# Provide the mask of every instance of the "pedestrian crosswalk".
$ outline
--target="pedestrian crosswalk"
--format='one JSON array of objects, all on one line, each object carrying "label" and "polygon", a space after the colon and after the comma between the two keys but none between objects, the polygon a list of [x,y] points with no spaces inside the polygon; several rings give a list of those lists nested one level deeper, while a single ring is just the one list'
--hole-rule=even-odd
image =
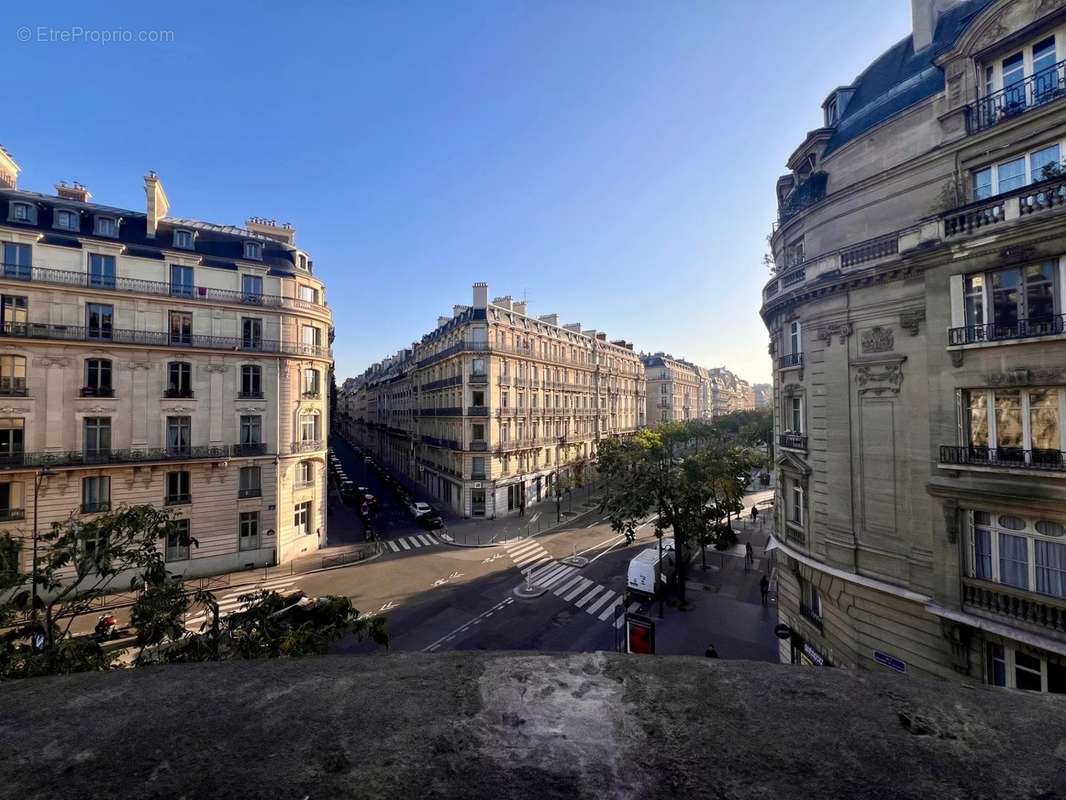
[{"label": "pedestrian crosswalk", "polygon": [[524,572],[531,567],[535,570],[551,562],[552,558],[539,542],[526,539],[505,544],[504,549],[518,568]]},{"label": "pedestrian crosswalk", "polygon": [[[261,590],[285,593],[295,589],[294,584],[299,580],[299,576],[288,576],[265,580],[256,583],[244,584],[216,597],[218,603],[220,618],[243,608],[245,604],[240,598],[245,595],[252,594]],[[210,620],[210,613],[206,610],[201,610],[196,614],[185,619],[185,629],[192,632],[199,632],[202,626]]]},{"label": "pedestrian crosswalk", "polygon": [[436,537],[431,534],[418,534],[390,539],[385,542],[391,552],[401,552],[435,545],[441,543]]},{"label": "pedestrian crosswalk", "polygon": [[625,615],[621,609],[631,612],[641,607],[638,602],[631,602],[626,607],[624,595],[581,576],[578,567],[563,564],[549,559],[549,562],[534,570],[529,576],[530,583],[550,591],[567,602],[572,602],[575,606],[601,621],[612,623],[615,628],[621,628],[624,623]]}]

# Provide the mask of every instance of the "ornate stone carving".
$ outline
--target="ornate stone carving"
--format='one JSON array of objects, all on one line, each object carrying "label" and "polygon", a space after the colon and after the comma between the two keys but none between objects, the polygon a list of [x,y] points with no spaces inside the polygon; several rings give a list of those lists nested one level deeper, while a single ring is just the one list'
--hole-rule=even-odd
[{"label": "ornate stone carving", "polygon": [[29,407],[22,407],[4,406],[0,408],[0,414],[8,415],[33,412],[33,409]]},{"label": "ornate stone carving", "polygon": [[863,353],[876,353],[893,351],[894,345],[894,335],[891,329],[876,326],[863,332],[861,339],[861,348]]},{"label": "ornate stone carving", "polygon": [[943,511],[948,542],[952,544],[957,543],[958,537],[958,515],[959,505],[957,500],[947,499],[943,501]]},{"label": "ornate stone carving", "polygon": [[900,318],[900,328],[907,331],[913,336],[917,336],[919,332],[921,322],[925,321],[926,314],[924,309],[917,309],[901,313]]},{"label": "ornate stone carving", "polygon": [[988,25],[986,29],[979,39],[974,49],[979,51],[1003,38],[1009,31],[1002,23],[1003,12],[1000,12]]},{"label": "ornate stone carving", "polygon": [[185,414],[191,414],[195,409],[191,407],[181,406],[169,406],[165,409],[168,413]]},{"label": "ornate stone carving", "polygon": [[132,371],[139,370],[150,370],[153,366],[153,362],[149,361],[131,361],[127,363],[127,368]]},{"label": "ornate stone carving", "polygon": [[205,370],[209,373],[222,373],[227,372],[228,366],[224,364],[212,363],[205,366]]},{"label": "ornate stone carving", "polygon": [[244,406],[242,407],[237,407],[235,410],[240,413],[261,413],[263,410],[262,406]]},{"label": "ornate stone carving", "polygon": [[1036,257],[1038,252],[1036,247],[1030,244],[1020,244],[1002,248],[999,253],[999,265],[1003,265],[1029,261],[1033,260]]},{"label": "ornate stone carving", "polygon": [[44,356],[35,360],[34,362],[36,366],[45,367],[45,368],[54,366],[65,367],[70,364],[70,359],[66,357],[56,357]]},{"label": "ornate stone carving", "polygon": [[951,362],[953,367],[961,367],[964,362],[964,352],[961,350],[950,351]]},{"label": "ornate stone carving", "polygon": [[835,323],[831,323],[819,329],[818,333],[818,337],[824,342],[825,346],[829,346],[834,336],[840,336],[840,344],[845,344],[847,339],[853,333],[853,328],[851,322],[839,322]]},{"label": "ornate stone carving", "polygon": [[1034,17],[1038,17],[1046,13],[1057,9],[1066,4],[1066,0],[1039,0],[1039,2],[1034,13]]},{"label": "ornate stone carving", "polygon": [[862,365],[857,367],[856,376],[856,384],[860,387],[859,394],[873,393],[878,395],[887,393],[899,394],[903,378],[902,369],[902,362],[889,363]]},{"label": "ornate stone carving", "polygon": [[1022,367],[1013,369],[998,373],[991,373],[985,376],[986,384],[993,387],[1002,386],[1023,386],[1053,383],[1061,383],[1066,375],[1066,369],[1060,368],[1052,368],[1030,369]]}]

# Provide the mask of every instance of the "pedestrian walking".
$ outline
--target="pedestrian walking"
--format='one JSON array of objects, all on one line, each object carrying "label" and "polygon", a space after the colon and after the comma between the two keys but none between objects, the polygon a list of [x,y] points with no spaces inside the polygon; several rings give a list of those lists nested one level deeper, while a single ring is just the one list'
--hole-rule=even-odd
[{"label": "pedestrian walking", "polygon": [[768,602],[769,578],[764,574],[761,578],[760,583],[760,588],[762,605],[766,606]]},{"label": "pedestrian walking", "polygon": [[758,520],[758,514],[759,514],[757,506],[753,505],[751,509],[751,520],[754,525]]},{"label": "pedestrian walking", "polygon": [[749,566],[753,566],[753,550],[750,542],[745,542],[745,558],[746,568]]},{"label": "pedestrian walking", "polygon": [[705,652],[705,657],[712,658],[719,658],[719,654],[713,644],[709,644]]}]

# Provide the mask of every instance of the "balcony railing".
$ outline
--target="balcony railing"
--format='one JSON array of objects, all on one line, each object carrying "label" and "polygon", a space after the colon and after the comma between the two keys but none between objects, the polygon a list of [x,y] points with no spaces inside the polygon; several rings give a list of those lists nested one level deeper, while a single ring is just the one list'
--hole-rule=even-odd
[{"label": "balcony railing", "polygon": [[113,398],[115,394],[113,387],[95,387],[85,386],[80,389],[78,396],[88,398]]},{"label": "balcony railing", "polygon": [[430,391],[462,384],[462,375],[456,375],[450,377],[425,383],[420,386],[420,391]]},{"label": "balcony railing", "polygon": [[814,626],[820,631],[823,629],[823,621],[821,615],[815,612],[811,607],[801,602],[800,607],[801,616]]},{"label": "balcony railing", "polygon": [[1020,469],[1040,471],[1066,471],[1066,454],[1059,450],[1047,449],[996,448],[983,446],[940,446],[940,465],[987,466],[1014,469]]},{"label": "balcony railing", "polygon": [[21,508],[0,508],[0,522],[18,521],[25,519],[25,510]]},{"label": "balcony railing", "polygon": [[480,416],[484,417],[489,415],[489,410],[487,406],[467,406],[467,416]]},{"label": "balcony railing", "polygon": [[175,297],[190,300],[233,304],[248,306],[306,309],[326,309],[326,304],[296,298],[239,291],[175,284],[164,282],[109,276],[92,276],[87,273],[11,264],[2,264],[2,278],[44,284]]},{"label": "balcony railing", "polygon": [[840,258],[841,268],[846,268],[898,253],[899,237],[898,232],[866,241],[840,251]]},{"label": "balcony railing", "polygon": [[779,205],[779,223],[783,224],[799,213],[825,198],[828,175],[824,172],[815,172],[805,182],[794,188],[785,200]]},{"label": "balcony railing", "polygon": [[1059,314],[1005,322],[996,322],[978,325],[972,325],[949,329],[949,345],[954,346],[988,342],[1049,336],[1063,334],[1066,329],[1066,315]]},{"label": "balcony railing", "polygon": [[1005,206],[1006,200],[1002,197],[998,197],[983,202],[971,204],[952,211],[944,216],[944,238],[966,234],[1003,222],[1006,217]]},{"label": "balcony railing", "polygon": [[970,577],[962,577],[962,604],[1008,619],[1016,623],[1028,624],[1035,628],[1060,635],[1066,635],[1066,600],[1030,593],[1023,590]]},{"label": "balcony railing", "polygon": [[458,441],[451,439],[435,437],[427,435],[422,435],[421,439],[423,443],[431,446],[456,450],[462,450],[462,446]]},{"label": "balcony railing", "polygon": [[[0,454],[0,469],[14,469],[47,466],[73,466],[123,464],[158,461],[179,461],[203,459],[221,459],[251,455],[263,455],[266,451],[266,444],[251,445],[219,445],[166,448],[118,448],[74,451],[22,452]],[[255,448],[257,452],[248,452],[248,448]]]},{"label": "balcony railing", "polygon": [[92,328],[81,326],[31,322],[27,323],[6,323],[0,326],[0,336],[20,338],[71,341],[83,341],[141,345],[170,348],[175,347],[187,347],[234,351],[275,353],[330,358],[330,350],[328,346],[304,344],[272,340],[196,335],[173,337],[168,332],[152,331],[141,331],[112,328]]},{"label": "balcony railing", "polygon": [[194,396],[194,391],[190,388],[169,388],[164,391],[164,398],[171,399],[192,399]]},{"label": "balcony railing", "polygon": [[778,435],[778,442],[779,446],[787,449],[798,450],[807,452],[807,435],[792,433],[783,433]]},{"label": "balcony railing", "polygon": [[470,451],[479,452],[487,451],[488,447],[486,440],[473,440],[470,442],[469,449]]},{"label": "balcony railing", "polygon": [[241,400],[259,400],[264,399],[264,393],[261,391],[239,391],[237,397]]},{"label": "balcony railing", "polygon": [[778,369],[786,369],[795,367],[799,367],[803,365],[803,355],[801,351],[800,353],[789,353],[778,357]]},{"label": "balcony railing", "polygon": [[319,451],[325,448],[325,443],[320,440],[305,440],[291,443],[290,448],[290,454],[296,454]]},{"label": "balcony railing", "polygon": [[979,99],[968,106],[968,125],[971,133],[975,133],[1017,116],[1029,110],[1066,96],[1066,61],[1061,61],[1054,65],[1010,86]]},{"label": "balcony railing", "polygon": [[471,373],[468,377],[468,383],[474,385],[488,385],[489,377],[487,373]]},{"label": "balcony railing", "polygon": [[25,397],[28,393],[27,386],[25,378],[20,378],[4,377],[0,379],[0,396],[12,396]]},{"label": "balcony railing", "polygon": [[253,488],[240,488],[238,494],[239,499],[244,499],[260,497],[262,496],[262,491],[261,487],[257,487]]},{"label": "balcony railing", "polygon": [[445,349],[418,361],[416,367],[421,368],[431,365],[451,356],[464,351],[475,352],[484,352],[488,351],[489,347],[487,343],[459,342]]}]

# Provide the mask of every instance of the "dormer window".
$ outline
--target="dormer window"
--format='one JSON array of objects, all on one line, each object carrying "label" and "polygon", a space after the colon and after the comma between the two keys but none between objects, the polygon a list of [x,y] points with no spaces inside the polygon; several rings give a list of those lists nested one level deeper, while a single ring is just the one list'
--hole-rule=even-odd
[{"label": "dormer window", "polygon": [[306,271],[308,268],[308,261],[307,256],[303,254],[299,254],[297,260],[297,265],[299,269]]},{"label": "dormer window", "polygon": [[35,224],[37,220],[36,207],[32,204],[21,202],[12,202],[9,211],[9,221],[31,224]]},{"label": "dormer window", "polygon": [[96,216],[94,220],[95,227],[94,229],[96,235],[114,238],[118,237],[118,223],[116,218],[108,216]]},{"label": "dormer window", "polygon": [[244,244],[244,259],[262,261],[262,243],[251,241],[246,241]]},{"label": "dormer window", "polygon": [[827,103],[825,107],[825,127],[831,127],[836,124],[838,117],[837,102],[835,98]]},{"label": "dormer window", "polygon": [[57,229],[76,232],[80,230],[80,221],[78,213],[67,209],[57,209],[54,214],[54,227]]},{"label": "dormer window", "polygon": [[178,249],[194,250],[194,235],[192,231],[182,229],[178,229],[173,232],[173,246]]}]

